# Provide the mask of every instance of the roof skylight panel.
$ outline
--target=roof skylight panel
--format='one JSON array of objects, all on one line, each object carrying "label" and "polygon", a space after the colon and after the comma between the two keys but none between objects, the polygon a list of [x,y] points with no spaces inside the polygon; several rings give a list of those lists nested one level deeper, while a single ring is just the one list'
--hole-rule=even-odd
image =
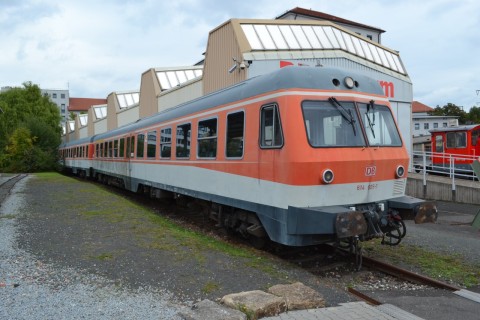
[{"label": "roof skylight panel", "polygon": [[383,63],[382,62],[378,52],[377,47],[370,43],[368,43],[368,45],[373,56],[374,61],[379,64]]},{"label": "roof skylight panel", "polygon": [[333,31],[339,44],[341,49],[346,50],[347,50],[347,47],[344,39],[341,31],[335,28],[334,27]]},{"label": "roof skylight panel", "polygon": [[173,87],[177,86],[179,84],[175,71],[169,71],[167,72],[166,73],[167,77],[170,84],[170,88]]},{"label": "roof skylight panel", "polygon": [[277,49],[275,44],[267,29],[266,25],[254,25],[254,28],[262,45],[263,49],[268,50],[272,50]]},{"label": "roof skylight panel", "polygon": [[267,29],[269,32],[274,42],[277,49],[288,49],[288,46],[278,26],[276,25],[267,25]]},{"label": "roof skylight panel", "polygon": [[88,115],[87,114],[83,114],[79,116],[79,121],[81,126],[83,126],[87,125],[88,117]]},{"label": "roof skylight panel", "polygon": [[347,51],[352,52],[350,53],[356,54],[355,48],[352,40],[352,36],[350,34],[344,33],[343,32],[343,37],[345,41],[347,49]]},{"label": "roof skylight panel", "polygon": [[74,131],[75,129],[75,123],[74,121],[70,121],[68,122],[70,130],[70,131]]},{"label": "roof skylight panel", "polygon": [[336,38],[332,28],[330,27],[325,27],[322,29],[326,32],[325,33],[333,47],[334,48],[340,48],[340,46]]},{"label": "roof skylight panel", "polygon": [[325,33],[323,27],[319,26],[314,26],[313,29],[316,35],[320,42],[322,47],[326,49],[330,49],[333,48],[332,44]]},{"label": "roof skylight panel", "polygon": [[389,68],[391,68],[387,59],[385,50],[381,48],[378,48],[378,50],[380,57],[382,61],[382,63],[381,64]]},{"label": "roof skylight panel", "polygon": [[170,89],[170,84],[166,76],[165,72],[157,72],[158,77],[161,85],[162,89],[167,90],[165,89]]},{"label": "roof skylight panel", "polygon": [[368,44],[366,41],[360,40],[360,43],[365,54],[367,59],[371,61],[374,61],[372,54],[370,51]]},{"label": "roof skylight panel", "polygon": [[393,56],[391,52],[387,52],[387,50],[385,53],[388,61],[390,65],[390,66],[393,70],[398,71],[398,69],[393,58]]},{"label": "roof skylight panel", "polygon": [[253,50],[261,50],[263,49],[262,44],[258,38],[258,37],[254,29],[253,25],[249,24],[241,24],[242,28],[246,36],[249,43]]},{"label": "roof skylight panel", "polygon": [[203,74],[203,70],[199,69],[195,69],[194,71],[195,77],[201,77]]},{"label": "roof skylight panel", "polygon": [[133,95],[131,94],[125,94],[124,96],[126,101],[127,107],[130,106],[132,106],[134,104]]},{"label": "roof skylight panel", "polygon": [[364,52],[363,51],[362,47],[360,43],[360,40],[356,37],[352,37],[353,44],[354,44],[357,55],[358,55],[365,58],[366,57]]},{"label": "roof skylight panel", "polygon": [[398,71],[404,74],[406,73],[400,60],[397,55],[392,55],[393,59],[394,59],[395,63],[397,66]]},{"label": "roof skylight panel", "polygon": [[289,48],[290,49],[301,49],[301,47],[294,35],[289,25],[280,25],[279,28],[286,41]]},{"label": "roof skylight panel", "polygon": [[128,105],[124,94],[119,94],[118,96],[117,94],[117,99],[119,103],[121,109],[126,108]]},{"label": "roof skylight panel", "polygon": [[299,44],[301,49],[311,49],[312,47],[307,38],[305,34],[302,29],[302,26],[293,25],[295,26],[291,26],[292,31],[297,40]]},{"label": "roof skylight panel", "polygon": [[179,81],[179,83],[183,83],[187,81],[186,75],[184,70],[180,70],[182,71],[176,71],[176,74]]},{"label": "roof skylight panel", "polygon": [[302,26],[302,28],[307,38],[313,49],[320,49],[322,48],[321,44],[316,35],[312,27],[313,26]]}]

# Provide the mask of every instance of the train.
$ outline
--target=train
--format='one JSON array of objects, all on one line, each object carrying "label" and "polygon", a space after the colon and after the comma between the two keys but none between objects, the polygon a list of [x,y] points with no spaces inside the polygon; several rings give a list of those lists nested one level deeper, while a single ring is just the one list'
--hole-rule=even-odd
[{"label": "train", "polygon": [[253,242],[262,243],[269,240],[287,246],[306,246],[327,243],[348,243],[356,249],[360,242],[388,235],[398,243],[405,234],[404,219],[413,219],[418,223],[435,221],[437,214],[435,203],[411,197],[405,195],[409,157],[388,100],[378,82],[364,75],[340,68],[322,67],[289,66],[247,80],[104,133],[64,143],[59,148],[60,160],[65,168],[74,174],[137,192],[147,193],[151,197],[200,202],[206,205],[209,216],[216,225],[235,231]]},{"label": "train", "polygon": [[434,129],[430,130],[432,137],[431,141],[432,151],[429,165],[437,171],[452,172],[453,170],[465,176],[472,171],[471,164],[480,157],[480,124],[467,125],[450,127]]}]

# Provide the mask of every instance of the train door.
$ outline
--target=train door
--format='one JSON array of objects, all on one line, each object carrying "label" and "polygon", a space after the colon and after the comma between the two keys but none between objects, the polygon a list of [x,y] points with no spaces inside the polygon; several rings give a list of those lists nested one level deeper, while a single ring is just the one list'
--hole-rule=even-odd
[{"label": "train door", "polygon": [[478,128],[471,131],[471,151],[473,156],[478,157],[480,156],[480,127],[476,127]]},{"label": "train door", "polygon": [[125,179],[125,188],[128,190],[132,190],[132,183],[131,178],[132,164],[131,162],[134,156],[135,137],[132,135],[133,136],[128,136],[125,138],[125,164],[126,162],[125,168],[125,172],[124,174],[126,178]]},{"label": "train door", "polygon": [[444,159],[445,147],[444,134],[440,132],[433,135],[432,141],[433,145],[432,152],[432,164],[435,165],[444,165]]},{"label": "train door", "polygon": [[276,155],[279,153],[278,149],[282,148],[284,143],[282,127],[278,105],[274,103],[262,106],[260,113],[260,149],[258,162],[259,164],[259,178],[271,181],[275,180]]}]

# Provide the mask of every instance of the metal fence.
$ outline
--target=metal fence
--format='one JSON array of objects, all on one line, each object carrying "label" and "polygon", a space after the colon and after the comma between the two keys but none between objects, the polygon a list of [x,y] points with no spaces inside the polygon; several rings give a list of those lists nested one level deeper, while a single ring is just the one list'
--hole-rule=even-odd
[{"label": "metal fence", "polygon": [[[472,162],[480,158],[477,156],[473,156],[443,153],[415,151],[413,151],[413,169],[416,173],[444,175],[449,177],[453,180],[456,178],[468,179],[473,180],[479,180],[471,166]],[[432,163],[432,158],[441,159],[441,163]]]}]

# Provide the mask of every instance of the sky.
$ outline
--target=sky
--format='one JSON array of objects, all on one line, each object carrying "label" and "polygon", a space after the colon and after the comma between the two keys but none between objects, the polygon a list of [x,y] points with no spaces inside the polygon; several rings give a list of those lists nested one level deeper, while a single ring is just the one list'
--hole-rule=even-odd
[{"label": "sky", "polygon": [[70,97],[105,98],[112,92],[138,90],[142,73],[151,68],[193,65],[203,59],[209,32],[231,18],[251,18],[272,19],[295,7],[315,10],[385,30],[382,36],[382,44],[398,52],[413,83],[414,99],[432,107],[453,103],[467,111],[473,106],[480,106],[480,0],[313,0],[284,1],[272,0],[250,0],[236,1],[214,0],[80,0],[0,0],[0,86],[19,86],[29,81],[45,89],[70,89]]}]

